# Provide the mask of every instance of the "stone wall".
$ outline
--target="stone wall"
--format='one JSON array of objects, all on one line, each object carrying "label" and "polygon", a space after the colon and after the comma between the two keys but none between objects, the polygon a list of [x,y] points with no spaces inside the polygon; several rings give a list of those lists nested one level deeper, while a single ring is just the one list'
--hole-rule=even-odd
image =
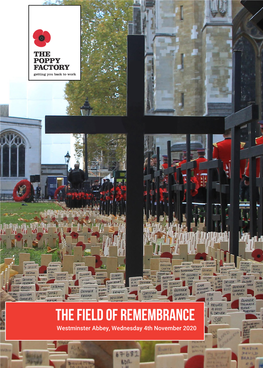
[{"label": "stone wall", "polygon": [[173,73],[176,50],[175,37],[175,2],[173,1],[159,0],[155,6],[155,34],[153,40],[154,70],[154,110],[165,109],[174,109],[174,86]]},{"label": "stone wall", "polygon": [[[169,115],[215,115],[228,116],[232,111],[232,29],[233,19],[243,8],[239,0],[190,0],[186,1],[180,0],[169,1],[165,0],[152,1],[140,0],[141,10],[141,33],[146,35],[146,88],[145,97],[147,102],[146,113]],[[158,137],[155,146],[161,146],[161,153],[165,148],[166,142],[160,143],[169,136]],[[171,142],[184,141],[184,136],[170,136]],[[200,141],[205,145],[205,137],[199,136]],[[198,138],[191,135],[191,141]]]},{"label": "stone wall", "polygon": [[175,82],[174,87],[175,102],[176,110],[178,115],[203,115],[202,106],[203,95],[202,76],[202,35],[201,31],[202,19],[202,2],[190,1],[185,2],[181,1],[176,1],[176,54],[175,58],[174,77]]}]

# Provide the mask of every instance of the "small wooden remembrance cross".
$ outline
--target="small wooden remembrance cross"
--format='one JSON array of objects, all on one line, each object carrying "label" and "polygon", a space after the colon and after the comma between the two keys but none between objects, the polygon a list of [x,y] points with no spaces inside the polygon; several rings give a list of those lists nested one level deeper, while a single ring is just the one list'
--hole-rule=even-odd
[{"label": "small wooden remembrance cross", "polygon": [[145,46],[145,37],[142,35],[128,35],[127,78],[127,116],[45,116],[45,132],[53,134],[70,133],[93,134],[127,134],[127,191],[126,214],[126,285],[128,286],[129,277],[136,276],[143,276],[143,174],[144,152],[144,134],[209,134],[222,134],[224,131],[224,117],[166,116],[144,115],[144,102],[145,96],[144,92]]}]

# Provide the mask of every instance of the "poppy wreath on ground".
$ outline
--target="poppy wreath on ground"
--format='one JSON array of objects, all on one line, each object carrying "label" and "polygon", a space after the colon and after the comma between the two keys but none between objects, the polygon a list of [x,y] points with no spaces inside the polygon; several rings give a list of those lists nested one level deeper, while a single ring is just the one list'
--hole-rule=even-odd
[{"label": "poppy wreath on ground", "polygon": [[64,185],[60,186],[55,190],[54,196],[54,199],[57,200],[57,196],[60,191],[61,190],[66,186]]},{"label": "poppy wreath on ground", "polygon": [[[31,196],[31,184],[28,180],[24,179],[24,180],[19,181],[14,188],[13,193],[13,199],[17,202],[23,201],[29,197]],[[20,187],[22,187],[25,186],[25,192],[24,194],[20,196],[18,193],[19,193]]]}]

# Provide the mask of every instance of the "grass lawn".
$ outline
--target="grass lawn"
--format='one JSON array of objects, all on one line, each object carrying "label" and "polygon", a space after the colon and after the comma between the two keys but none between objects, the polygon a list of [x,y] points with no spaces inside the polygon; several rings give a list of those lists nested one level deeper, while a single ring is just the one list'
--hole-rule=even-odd
[{"label": "grass lawn", "polygon": [[0,224],[4,224],[17,223],[19,224],[36,222],[35,217],[39,217],[40,218],[39,214],[46,210],[61,210],[61,206],[56,203],[51,202],[37,203],[13,202],[0,202]]},{"label": "grass lawn", "polygon": [[[25,223],[29,224],[37,221],[34,217],[38,217],[40,220],[40,213],[46,210],[61,210],[61,208],[58,204],[50,202],[40,203],[8,202],[0,202],[0,223],[3,224],[17,223],[20,224]],[[32,249],[25,249],[15,248],[7,249],[5,245],[2,245],[0,252],[0,263],[3,263],[5,258],[10,258],[15,257],[15,264],[19,264],[19,252],[30,253],[30,260],[34,261],[39,264],[41,260],[41,254],[46,253],[46,248],[40,249],[36,248]],[[57,252],[55,251],[52,255],[52,261],[58,261],[59,259]]]},{"label": "grass lawn", "polygon": [[[13,258],[14,256],[14,263],[15,265],[19,265],[19,253],[29,253],[30,255],[30,261],[33,261],[38,264],[41,265],[41,255],[43,254],[47,254],[46,248],[38,249],[39,248],[25,249],[21,249],[16,247],[10,248],[12,249],[7,249],[5,245],[0,249],[0,264],[4,263],[4,259],[7,258]],[[60,261],[60,258],[58,254],[57,249],[52,255],[52,260],[53,262]]]}]

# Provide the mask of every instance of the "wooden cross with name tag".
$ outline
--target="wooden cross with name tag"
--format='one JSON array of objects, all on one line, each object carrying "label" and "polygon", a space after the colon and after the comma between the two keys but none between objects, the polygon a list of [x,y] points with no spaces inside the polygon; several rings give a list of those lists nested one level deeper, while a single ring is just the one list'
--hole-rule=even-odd
[{"label": "wooden cross with name tag", "polygon": [[145,55],[145,40],[143,35],[128,35],[127,86],[127,116],[45,116],[45,132],[54,134],[71,133],[94,134],[127,134],[127,192],[126,225],[126,284],[128,285],[129,276],[143,276],[143,174],[144,152],[144,134],[185,134],[189,133],[194,134],[222,134],[224,131],[224,117],[200,116],[166,116],[144,115],[144,73],[145,65],[144,61]]}]

